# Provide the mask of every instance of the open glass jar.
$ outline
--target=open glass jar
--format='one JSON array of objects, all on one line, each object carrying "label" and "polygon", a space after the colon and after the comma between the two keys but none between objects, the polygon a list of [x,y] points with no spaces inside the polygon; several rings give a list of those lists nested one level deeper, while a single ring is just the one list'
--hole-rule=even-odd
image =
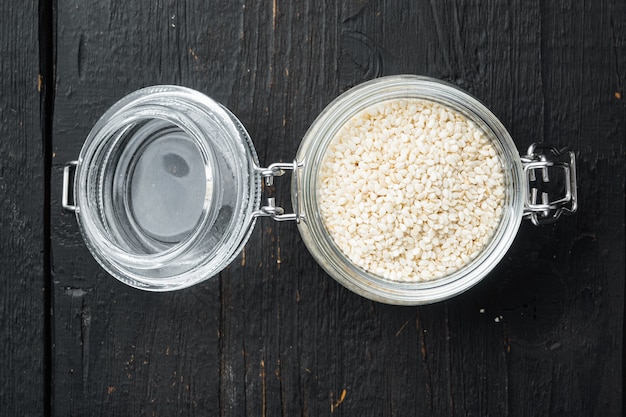
[{"label": "open glass jar", "polygon": [[[109,109],[96,124],[88,136],[77,160],[67,163],[64,172],[63,208],[75,212],[82,235],[93,256],[110,274],[129,285],[146,290],[163,291],[184,288],[215,276],[237,256],[247,241],[258,217],[270,217],[277,221],[296,221],[301,235],[309,251],[330,276],[355,293],[379,302],[412,305],[436,302],[463,292],[484,278],[502,258],[512,244],[522,219],[527,216],[536,224],[552,222],[561,215],[576,212],[575,154],[543,145],[533,145],[525,156],[520,157],[509,134],[496,117],[476,99],[454,86],[431,78],[407,75],[379,78],[362,84],[341,95],[322,112],[306,133],[294,161],[261,167],[249,135],[235,116],[223,106],[199,92],[178,86],[148,87],[128,95]],[[401,280],[391,280],[356,265],[341,249],[329,232],[320,205],[320,171],[329,147],[343,126],[365,109],[383,102],[414,99],[431,102],[462,115],[483,132],[493,147],[501,164],[505,186],[500,219],[484,248],[458,269],[437,279],[427,281],[405,277]],[[288,214],[271,199],[262,202],[262,180],[271,185],[274,178],[290,170],[292,174],[291,197],[293,212]]]}]

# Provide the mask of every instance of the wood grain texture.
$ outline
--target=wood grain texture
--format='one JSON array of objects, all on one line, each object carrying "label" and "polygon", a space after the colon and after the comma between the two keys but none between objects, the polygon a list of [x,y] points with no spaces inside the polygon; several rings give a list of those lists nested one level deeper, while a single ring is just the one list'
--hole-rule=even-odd
[{"label": "wood grain texture", "polygon": [[[213,2],[160,0],[140,5],[117,0],[89,3],[73,0],[58,0],[57,86],[55,107],[52,221],[55,280],[55,414],[66,416],[99,415],[333,415],[396,416],[414,415],[619,416],[622,410],[624,267],[624,151],[626,120],[623,86],[626,75],[626,10],[622,1],[577,2],[375,1],[219,1]],[[92,124],[117,99],[142,86],[163,83],[180,84],[200,90],[229,107],[250,131],[262,164],[292,159],[309,124],[332,99],[348,88],[372,77],[396,73],[417,73],[451,81],[478,97],[505,123],[522,153],[535,140],[570,146],[578,153],[580,213],[551,226],[539,228],[524,224],[511,250],[495,271],[473,290],[447,302],[418,308],[394,307],[371,302],[346,290],[324,274],[305,249],[294,225],[260,221],[242,255],[219,276],[193,288],[169,294],[147,294],[124,286],[103,272],[85,249],[73,216],[60,211],[61,164],[76,157]],[[277,181],[277,200],[288,206],[289,182]]]},{"label": "wood grain texture", "polygon": [[41,415],[44,409],[44,367],[43,360],[44,342],[43,331],[44,327],[43,288],[44,284],[43,263],[44,189],[42,139],[39,120],[37,2],[27,1],[18,3],[3,2],[0,8],[0,97],[0,214],[0,304],[0,328],[2,341],[0,349],[0,414],[18,416]]}]

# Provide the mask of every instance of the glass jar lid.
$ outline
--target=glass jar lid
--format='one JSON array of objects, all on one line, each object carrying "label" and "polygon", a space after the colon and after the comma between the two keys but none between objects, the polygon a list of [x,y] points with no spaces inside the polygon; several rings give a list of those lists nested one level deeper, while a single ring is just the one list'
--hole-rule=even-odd
[{"label": "glass jar lid", "polygon": [[249,136],[239,121],[223,106],[197,91],[177,86],[157,86],[142,89],[127,96],[111,107],[96,124],[87,137],[76,164],[74,187],[75,210],[80,228],[89,249],[101,265],[114,276],[129,285],[149,290],[160,291],[184,288],[216,274],[229,264],[242,248],[252,231],[260,204],[261,175],[258,169],[258,159]]}]

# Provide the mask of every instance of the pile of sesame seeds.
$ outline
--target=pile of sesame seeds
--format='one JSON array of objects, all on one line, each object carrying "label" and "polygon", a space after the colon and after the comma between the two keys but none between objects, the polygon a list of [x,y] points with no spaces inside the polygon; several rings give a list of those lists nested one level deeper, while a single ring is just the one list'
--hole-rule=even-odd
[{"label": "pile of sesame seeds", "polygon": [[481,129],[460,113],[448,107],[428,100],[410,99],[396,99],[378,103],[360,112],[342,127],[329,145],[320,168],[318,194],[320,210],[327,230],[339,249],[354,264],[376,276],[393,281],[418,282],[441,278],[458,270],[475,258],[490,241],[502,215],[505,190],[503,167],[494,145]]}]

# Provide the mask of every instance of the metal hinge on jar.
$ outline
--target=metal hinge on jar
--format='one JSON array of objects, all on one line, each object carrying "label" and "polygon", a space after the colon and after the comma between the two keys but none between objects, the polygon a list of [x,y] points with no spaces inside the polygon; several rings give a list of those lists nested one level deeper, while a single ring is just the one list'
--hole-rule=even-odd
[{"label": "metal hinge on jar", "polygon": [[[276,206],[275,197],[267,198],[266,205],[262,206],[259,210],[254,212],[252,216],[259,217],[270,217],[276,221],[296,221],[297,224],[301,221],[302,217],[299,211],[298,189],[297,186],[292,188],[292,200],[294,213],[286,213],[282,207]],[[275,177],[279,177],[285,174],[286,171],[292,171],[292,180],[294,184],[298,184],[298,170],[301,165],[295,160],[291,163],[274,163],[265,168],[257,167],[257,171],[261,174],[265,181],[266,186],[273,186]]]},{"label": "metal hinge on jar", "polygon": [[575,157],[574,152],[568,149],[558,149],[551,145],[536,143],[530,146],[526,155],[521,157],[524,173],[528,188],[525,198],[524,217],[530,219],[534,225],[539,225],[553,223],[563,214],[573,214],[577,209],[577,191]]}]

